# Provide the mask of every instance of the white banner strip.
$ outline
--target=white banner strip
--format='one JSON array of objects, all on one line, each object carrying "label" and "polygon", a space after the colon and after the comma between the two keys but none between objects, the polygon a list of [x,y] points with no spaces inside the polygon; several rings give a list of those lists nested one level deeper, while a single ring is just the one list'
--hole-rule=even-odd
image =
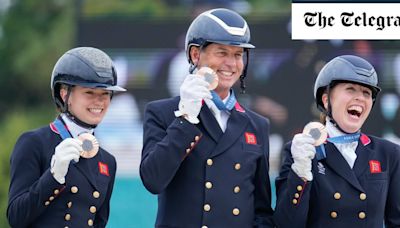
[{"label": "white banner strip", "polygon": [[400,40],[400,3],[292,3],[292,40],[299,40],[309,39],[318,40],[341,39],[350,40]]}]

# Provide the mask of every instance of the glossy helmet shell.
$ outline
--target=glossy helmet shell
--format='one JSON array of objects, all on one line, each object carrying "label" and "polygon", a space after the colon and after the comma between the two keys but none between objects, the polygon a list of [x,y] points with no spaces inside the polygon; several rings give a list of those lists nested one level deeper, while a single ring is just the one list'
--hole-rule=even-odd
[{"label": "glossy helmet shell", "polygon": [[331,85],[335,82],[350,82],[360,84],[367,87],[371,89],[372,93],[372,97],[374,101],[381,89],[378,86],[378,79],[377,74],[373,66],[369,62],[362,58],[357,56],[351,55],[343,55],[335,58],[328,62],[322,69],[319,73],[315,82],[314,89],[314,96],[317,106],[321,111],[325,111],[325,109],[322,100],[322,95],[326,88]]},{"label": "glossy helmet shell", "polygon": [[51,86],[52,95],[57,107],[61,108],[63,101],[60,96],[60,85],[64,84],[73,86],[77,85],[90,88],[99,88],[111,91],[125,91],[124,88],[117,86],[117,74],[111,59],[107,54],[97,48],[87,47],[78,47],[68,51],[60,57],[55,65],[52,73],[50,86]]},{"label": "glossy helmet shell", "polygon": [[246,21],[237,13],[231,10],[222,8],[218,8],[203,12],[193,20],[187,32],[185,42],[185,49],[188,61],[192,63],[189,52],[192,46],[202,46],[208,43],[215,43],[246,48],[254,48],[255,46],[250,43],[250,31]]}]

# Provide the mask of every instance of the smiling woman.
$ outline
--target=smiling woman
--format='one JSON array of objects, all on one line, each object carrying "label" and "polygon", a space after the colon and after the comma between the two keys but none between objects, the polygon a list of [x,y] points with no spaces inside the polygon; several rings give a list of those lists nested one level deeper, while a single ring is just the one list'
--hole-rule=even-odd
[{"label": "smiling woman", "polygon": [[117,75],[110,57],[99,49],[88,47],[82,47],[67,51],[58,61],[54,67],[51,79],[51,88],[53,97],[60,114],[53,123],[38,129],[27,132],[21,135],[16,144],[11,156],[9,202],[7,210],[7,216],[11,227],[81,227],[86,226],[105,227],[109,216],[110,200],[113,189],[116,171],[116,162],[114,156],[98,146],[96,138],[92,135],[96,127],[102,120],[109,106],[114,91],[126,91],[117,85]]},{"label": "smiling woman", "polygon": [[337,121],[337,126],[341,128],[343,132],[353,133],[358,131],[362,126],[369,115],[372,108],[373,101],[371,88],[353,83],[342,83],[338,83],[331,91],[330,100],[327,92],[322,95],[322,101],[323,101],[325,110],[328,110],[330,104],[331,111],[332,113],[330,119]]},{"label": "smiling woman", "polygon": [[[98,125],[103,118],[109,106],[111,100],[112,92],[103,89],[99,89],[89,88],[79,86],[75,86],[71,89],[71,93],[68,102],[69,112],[75,116],[79,116],[82,121],[91,125]],[[60,91],[63,101],[67,100],[68,89],[63,86]]]},{"label": "smiling woman", "polygon": [[330,61],[320,72],[315,82],[314,93],[315,100],[318,108],[322,113],[322,121],[324,121],[327,116],[329,121],[332,122],[338,129],[346,133],[354,133],[359,131],[367,118],[378,95],[381,89],[378,86],[378,77],[373,66],[363,59],[356,56],[347,55],[338,57]]},{"label": "smiling woman", "polygon": [[345,55],[334,58],[323,67],[315,81],[314,94],[315,101],[322,114],[324,124],[329,136],[324,144],[315,147],[315,141],[310,134],[304,133],[295,135],[292,141],[284,150],[286,157],[279,176],[276,180],[277,198],[275,217],[278,227],[292,227],[294,223],[299,227],[348,227],[357,224],[364,224],[368,227],[384,227],[400,227],[400,221],[400,188],[400,149],[398,145],[377,137],[363,134],[361,130],[381,89],[378,86],[378,77],[373,66],[365,60],[356,56]]}]

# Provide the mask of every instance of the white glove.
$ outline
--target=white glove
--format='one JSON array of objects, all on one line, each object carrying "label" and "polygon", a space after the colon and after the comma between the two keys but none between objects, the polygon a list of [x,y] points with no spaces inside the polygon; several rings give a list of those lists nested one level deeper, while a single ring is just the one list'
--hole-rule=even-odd
[{"label": "white glove", "polygon": [[315,141],[311,136],[306,134],[301,133],[295,135],[292,141],[291,152],[294,162],[291,167],[294,172],[300,177],[305,179],[308,181],[313,181],[313,176],[311,171],[312,165],[312,160],[315,156],[316,150],[314,145]]},{"label": "white glove", "polygon": [[61,184],[65,184],[65,177],[68,171],[69,165],[71,160],[77,162],[79,161],[80,153],[82,150],[82,143],[80,140],[72,138],[67,138],[60,143],[55,149],[55,153],[52,157],[51,164],[51,168],[50,170],[56,180]]},{"label": "white glove", "polygon": [[199,123],[198,116],[202,106],[202,99],[212,99],[211,93],[208,88],[209,83],[204,80],[202,76],[191,74],[187,75],[180,88],[180,95],[179,110],[175,112],[175,116],[180,117],[178,116],[183,116],[190,122],[194,124]]}]

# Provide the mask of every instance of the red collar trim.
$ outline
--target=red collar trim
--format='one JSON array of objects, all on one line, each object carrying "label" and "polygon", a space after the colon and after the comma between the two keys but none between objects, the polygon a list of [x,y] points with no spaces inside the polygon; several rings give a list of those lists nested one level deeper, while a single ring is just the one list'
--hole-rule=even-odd
[{"label": "red collar trim", "polygon": [[365,146],[371,143],[371,139],[366,135],[362,133],[360,137],[360,139],[361,143]]},{"label": "red collar trim", "polygon": [[52,131],[57,134],[60,134],[54,124],[55,123],[50,123],[49,126]]},{"label": "red collar trim", "polygon": [[[55,126],[53,122],[52,121],[49,125],[50,128],[54,133],[59,134],[60,134],[56,127]],[[69,131],[69,129],[67,125],[64,125],[67,130]]]},{"label": "red collar trim", "polygon": [[245,113],[245,111],[238,102],[236,102],[234,108],[235,106],[236,111],[240,112]]}]

